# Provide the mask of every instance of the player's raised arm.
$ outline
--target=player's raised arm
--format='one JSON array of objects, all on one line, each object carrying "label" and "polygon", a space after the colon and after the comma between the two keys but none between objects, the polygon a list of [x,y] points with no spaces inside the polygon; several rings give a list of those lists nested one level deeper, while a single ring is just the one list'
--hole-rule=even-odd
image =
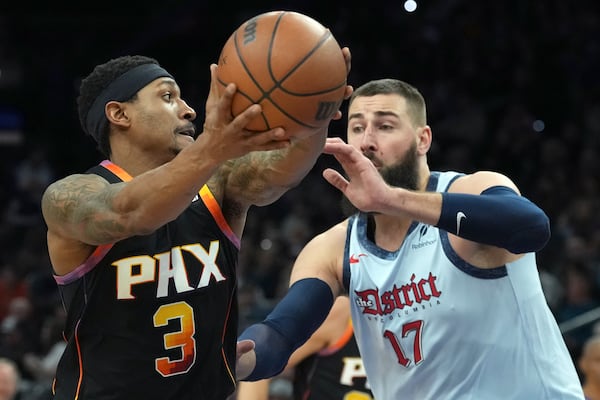
[{"label": "player's raised arm", "polygon": [[[185,209],[201,187],[224,161],[257,150],[270,150],[289,146],[288,138],[283,130],[276,129],[250,136],[244,129],[247,123],[261,113],[261,106],[253,105],[232,120],[228,112],[235,89],[233,84],[228,86],[220,98],[212,87],[207,105],[207,117],[203,131],[197,139],[185,147],[170,161],[133,177],[130,181],[111,185],[100,176],[83,174],[69,176],[50,185],[45,192],[42,201],[42,208],[50,233],[73,239],[92,245],[111,243],[127,237],[149,233],[175,218]],[[195,112],[181,99],[172,95],[171,101],[179,102],[183,119],[188,121],[186,127],[193,134],[194,128],[190,121],[195,117]],[[111,101],[107,107],[109,111],[120,106]],[[118,159],[121,155],[115,145],[112,155]],[[215,65],[210,67],[214,79]],[[157,82],[157,91],[163,83]],[[173,87],[173,93],[179,92]],[[115,124],[124,123],[116,120]]]}]

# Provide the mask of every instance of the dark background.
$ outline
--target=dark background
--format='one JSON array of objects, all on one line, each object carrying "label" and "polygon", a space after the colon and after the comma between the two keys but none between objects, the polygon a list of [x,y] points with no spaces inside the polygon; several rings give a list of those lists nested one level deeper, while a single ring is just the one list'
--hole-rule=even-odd
[{"label": "dark background", "polygon": [[[553,236],[549,244],[538,255],[540,273],[549,304],[560,323],[600,306],[598,290],[600,279],[600,206],[598,201],[600,169],[600,6],[598,1],[521,0],[517,1],[420,0],[414,13],[405,12],[402,1],[358,2],[333,0],[232,3],[182,0],[167,2],[100,2],[67,7],[58,2],[51,5],[2,4],[0,18],[0,206],[4,211],[0,233],[0,321],[10,315],[9,302],[19,295],[30,300],[30,324],[34,333],[54,310],[56,292],[45,247],[45,233],[39,210],[40,193],[50,181],[88,168],[102,159],[91,139],[80,130],[75,103],[79,82],[98,64],[123,54],[140,54],[157,58],[177,79],[185,99],[197,110],[199,127],[209,86],[209,64],[217,61],[221,48],[231,33],[248,18],[268,10],[291,10],[306,13],[330,28],[340,44],[351,48],[353,61],[348,83],[357,86],[371,79],[394,76],[415,85],[424,94],[435,141],[428,158],[432,169],[469,171],[492,169],[510,175],[524,194],[545,209],[551,220]],[[275,205],[250,211],[240,262],[242,326],[262,317],[285,290],[290,265],[299,248],[312,236],[339,220],[338,194],[323,182],[319,172],[332,161],[322,158],[300,187],[291,191]],[[40,336],[21,337],[22,350],[15,351],[15,344],[0,343],[0,357],[9,355],[20,363],[23,352],[45,352]],[[598,330],[594,321],[564,334],[574,358],[578,358],[582,343]],[[332,122],[331,134],[344,136],[345,120]],[[31,189],[31,175],[38,179]],[[23,366],[25,377],[33,377]]]},{"label": "dark background", "polygon": [[[221,47],[234,29],[251,16],[265,11],[284,9],[300,11],[312,16],[331,29],[341,45],[350,46],[354,57],[349,82],[355,85],[373,78],[392,76],[408,81],[421,89],[429,103],[430,124],[436,129],[442,120],[452,125],[452,118],[464,118],[473,104],[493,117],[490,123],[495,123],[513,107],[523,106],[533,117],[546,123],[545,135],[558,133],[566,123],[581,120],[588,101],[598,98],[598,7],[594,1],[514,1],[492,2],[460,1],[420,1],[414,14],[404,11],[402,0],[360,5],[339,1],[252,1],[252,6],[232,5],[216,2],[182,0],[169,2],[130,2],[89,4],[86,12],[59,6],[6,12],[0,19],[2,45],[0,65],[4,72],[0,80],[0,106],[13,108],[22,113],[27,146],[41,145],[50,151],[52,160],[60,172],[71,172],[89,164],[94,155],[92,142],[82,137],[75,111],[75,97],[79,82],[96,64],[124,54],[142,54],[155,57],[177,78],[189,103],[201,113],[208,88],[208,64],[216,61]],[[461,132],[454,128],[455,139],[460,139]],[[443,96],[445,102],[435,103],[437,96]]]}]

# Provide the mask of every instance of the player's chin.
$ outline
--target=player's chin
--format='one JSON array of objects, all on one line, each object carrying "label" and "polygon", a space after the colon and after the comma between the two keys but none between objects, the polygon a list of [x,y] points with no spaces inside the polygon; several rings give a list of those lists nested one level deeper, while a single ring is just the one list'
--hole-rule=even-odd
[{"label": "player's chin", "polygon": [[180,152],[185,148],[190,145],[194,142],[194,140],[191,136],[177,134],[174,141],[173,142],[171,148],[172,152],[176,155]]}]

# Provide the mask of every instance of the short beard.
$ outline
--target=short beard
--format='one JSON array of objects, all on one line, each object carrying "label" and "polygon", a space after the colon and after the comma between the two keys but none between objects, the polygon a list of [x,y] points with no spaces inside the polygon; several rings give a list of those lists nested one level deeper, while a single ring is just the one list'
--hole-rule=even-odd
[{"label": "short beard", "polygon": [[[380,173],[385,182],[392,187],[398,187],[410,190],[419,190],[419,173],[417,153],[416,143],[414,143],[407,151],[403,159],[393,165],[381,168]],[[360,211],[344,196],[342,196],[341,203],[341,208],[345,217],[348,217],[357,213]]]}]

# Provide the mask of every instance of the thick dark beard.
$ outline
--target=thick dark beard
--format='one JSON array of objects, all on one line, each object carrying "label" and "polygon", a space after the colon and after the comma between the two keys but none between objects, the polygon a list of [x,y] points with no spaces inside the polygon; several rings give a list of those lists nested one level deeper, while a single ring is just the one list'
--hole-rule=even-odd
[{"label": "thick dark beard", "polygon": [[[407,151],[402,160],[397,163],[387,167],[383,167],[380,171],[380,173],[385,182],[391,186],[398,187],[410,190],[418,190],[419,186],[419,174],[416,144],[415,142]],[[360,211],[344,196],[342,196],[341,203],[341,208],[345,218],[355,214]]]}]

